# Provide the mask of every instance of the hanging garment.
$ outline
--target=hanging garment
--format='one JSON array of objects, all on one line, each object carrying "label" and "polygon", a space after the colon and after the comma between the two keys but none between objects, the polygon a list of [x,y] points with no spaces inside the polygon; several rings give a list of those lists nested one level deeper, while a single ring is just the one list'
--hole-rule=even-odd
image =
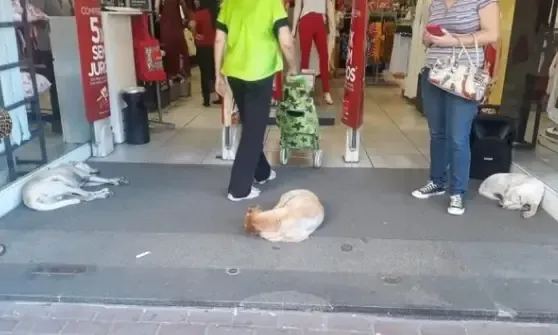
[{"label": "hanging garment", "polygon": [[[165,70],[169,77],[173,77],[179,74],[182,70],[185,75],[190,75],[190,69],[189,56],[186,42],[184,37],[181,13],[180,0],[162,0],[161,6],[160,27],[160,36],[161,46],[165,53]],[[188,19],[191,19],[191,13],[187,13]],[[182,68],[181,65],[181,57],[182,59]]]},{"label": "hanging garment", "polygon": [[383,47],[382,24],[381,22],[371,22],[368,27],[368,34],[371,45],[368,54],[372,64],[380,64],[381,58]]},{"label": "hanging garment", "polygon": [[167,80],[167,76],[164,70],[163,63],[163,59],[159,43],[149,32],[148,21],[148,15],[137,15],[132,17],[132,31],[134,50],[135,66],[137,78],[141,81],[163,81]]},{"label": "hanging garment", "polygon": [[310,54],[313,42],[315,44],[319,58],[320,77],[322,82],[322,89],[324,93],[330,93],[329,82],[329,66],[327,38],[327,31],[324,22],[324,15],[312,12],[300,17],[298,25],[298,32],[300,40],[301,65],[300,69],[309,69],[310,63]]},{"label": "hanging garment", "polygon": [[391,56],[393,48],[394,40],[395,25],[394,22],[383,22],[383,36],[382,43],[383,41],[382,60],[383,62],[388,63],[391,61]]},{"label": "hanging garment", "polygon": [[547,87],[546,92],[548,96],[548,101],[546,109],[548,114],[548,118],[553,122],[558,125],[558,71],[558,51],[554,57],[550,66],[549,71],[549,78]]}]

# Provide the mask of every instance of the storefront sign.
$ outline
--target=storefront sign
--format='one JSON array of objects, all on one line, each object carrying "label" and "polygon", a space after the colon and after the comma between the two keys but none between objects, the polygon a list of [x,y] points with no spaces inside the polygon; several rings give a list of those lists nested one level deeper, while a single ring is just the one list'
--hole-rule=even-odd
[{"label": "storefront sign", "polygon": [[354,128],[358,128],[362,125],[363,119],[363,107],[364,87],[366,60],[365,54],[366,52],[366,28],[368,19],[367,6],[366,0],[353,0],[350,32],[350,36],[347,51],[346,74],[344,95],[342,111],[342,122],[349,127]]},{"label": "storefront sign", "polygon": [[149,0],[126,0],[126,6],[130,8],[145,10],[149,10],[150,8]]},{"label": "storefront sign", "polygon": [[100,0],[74,0],[79,50],[80,57],[83,88],[87,121],[93,122],[110,116],[110,109],[108,85],[106,69],[104,40],[101,19],[101,9]]}]

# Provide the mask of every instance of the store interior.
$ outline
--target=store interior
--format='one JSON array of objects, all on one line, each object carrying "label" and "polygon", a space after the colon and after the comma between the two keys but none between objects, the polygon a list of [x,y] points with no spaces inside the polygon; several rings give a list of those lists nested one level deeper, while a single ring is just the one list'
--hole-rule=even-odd
[{"label": "store interior", "polygon": [[[345,79],[345,68],[351,16],[351,1],[334,1],[335,10],[331,13],[334,24],[333,34],[328,34],[329,72],[325,78],[320,73],[319,62],[320,56],[314,44],[309,55],[309,68],[318,74],[315,81],[315,101],[323,124],[321,128],[321,146],[325,152],[324,167],[427,168],[429,144],[427,125],[420,106],[420,88],[417,84],[424,57],[424,48],[414,32],[422,30],[429,0],[374,0],[368,2],[369,20],[367,31],[367,58],[364,112],[359,151],[360,161],[348,163],[343,160],[347,127],[340,121]],[[56,1],[61,5],[42,8],[29,0],[29,22],[0,32],[11,39],[15,34],[18,47],[17,63],[31,55],[33,68],[21,67],[22,87],[28,100],[13,113],[26,113],[30,127],[44,130],[12,132],[12,149],[1,154],[7,158],[0,160],[0,185],[7,185],[13,180],[91,140],[92,136],[88,123],[79,114],[83,105],[75,104],[76,76],[66,65],[77,44],[67,43],[61,31],[73,24],[73,9],[69,1]],[[141,81],[135,76],[134,83],[146,88],[145,100],[150,112],[150,142],[142,145],[130,145],[117,140],[113,152],[93,160],[112,162],[155,162],[177,164],[232,164],[222,158],[221,105],[203,106],[197,57],[192,54],[180,63],[186,72],[165,76],[165,80]],[[538,28],[530,32],[514,24],[512,28],[525,30],[525,34],[509,31],[511,39],[504,48],[520,48],[525,39],[538,41],[541,46],[530,48],[526,60],[511,70],[501,69],[494,90],[501,90],[498,97],[487,96],[487,103],[500,104],[503,111],[525,109],[522,135],[529,148],[516,150],[516,161],[529,163],[524,165],[547,177],[558,169],[558,145],[553,134],[555,116],[543,105],[537,114],[537,99],[525,98],[518,101],[517,96],[527,97],[529,93],[517,94],[518,86],[507,83],[522,80],[515,77],[530,71],[533,77],[548,74],[555,48],[554,38],[532,38]],[[102,1],[104,11],[123,11],[131,8],[147,13],[154,7],[154,1]],[[265,145],[266,156],[275,164],[279,164],[279,130],[270,120]],[[13,69],[0,71],[0,76],[13,85],[11,92],[3,85],[4,107],[17,102],[17,93],[23,90],[18,82],[12,83]],[[542,12],[549,13],[556,9],[542,6],[525,18],[536,15],[542,26],[556,25],[553,15],[543,19]],[[294,152],[289,165],[312,166],[312,156],[306,152]],[[165,51],[164,41],[160,35],[159,22],[148,14],[150,33]],[[12,0],[13,21],[21,22],[22,10],[18,0]],[[285,1],[290,17],[296,17],[297,1]],[[122,103],[118,96],[111,101],[111,110],[121,109]],[[115,77],[109,75],[109,87],[123,86]],[[504,20],[516,20],[515,15],[508,15],[503,4]],[[118,44],[118,39],[105,37],[105,44]],[[326,99],[323,88],[326,80],[331,94]],[[38,96],[33,100],[33,80],[37,84]],[[107,21],[105,29],[116,29],[117,25]],[[502,48],[498,58],[499,63],[507,54]],[[535,58],[543,59],[533,68]],[[8,163],[14,162],[11,176]],[[297,37],[297,51],[301,43]],[[114,18],[128,15],[110,15]],[[187,6],[195,6],[191,0]],[[548,80],[548,92],[552,83]]]}]

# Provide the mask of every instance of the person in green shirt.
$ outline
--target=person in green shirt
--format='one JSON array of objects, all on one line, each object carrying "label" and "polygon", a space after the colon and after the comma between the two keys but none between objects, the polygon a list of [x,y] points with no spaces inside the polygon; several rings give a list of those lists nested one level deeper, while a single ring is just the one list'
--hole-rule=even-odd
[{"label": "person in green shirt", "polygon": [[282,0],[224,0],[220,9],[216,24],[215,53],[215,90],[221,96],[225,95],[227,82],[230,87],[239,112],[242,128],[242,134],[232,169],[228,192],[228,198],[233,201],[256,198],[261,192],[253,186],[254,182],[261,184],[276,178],[276,174],[271,168],[263,152],[263,143],[270,111],[274,74],[283,69],[281,50],[286,58],[288,74],[295,74],[294,43],[288,23],[287,14]]}]

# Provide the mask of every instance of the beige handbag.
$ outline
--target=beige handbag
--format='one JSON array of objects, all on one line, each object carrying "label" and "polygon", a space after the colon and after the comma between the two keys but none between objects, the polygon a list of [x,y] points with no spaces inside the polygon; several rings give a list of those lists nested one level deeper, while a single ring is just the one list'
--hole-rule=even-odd
[{"label": "beige handbag", "polygon": [[[476,38],[472,35],[475,43],[476,61],[474,63],[465,47],[461,42],[461,50],[456,58],[456,48],[454,48],[451,56],[438,59],[429,72],[429,82],[438,87],[448,92],[466,99],[481,102],[485,96],[485,93],[490,82],[490,74],[480,62],[479,47]],[[459,60],[464,53],[468,60],[468,64],[459,63]]]},{"label": "beige handbag", "polygon": [[191,57],[196,55],[197,50],[194,36],[190,29],[186,28],[184,30],[184,37],[186,41],[189,56],[191,56]]}]

